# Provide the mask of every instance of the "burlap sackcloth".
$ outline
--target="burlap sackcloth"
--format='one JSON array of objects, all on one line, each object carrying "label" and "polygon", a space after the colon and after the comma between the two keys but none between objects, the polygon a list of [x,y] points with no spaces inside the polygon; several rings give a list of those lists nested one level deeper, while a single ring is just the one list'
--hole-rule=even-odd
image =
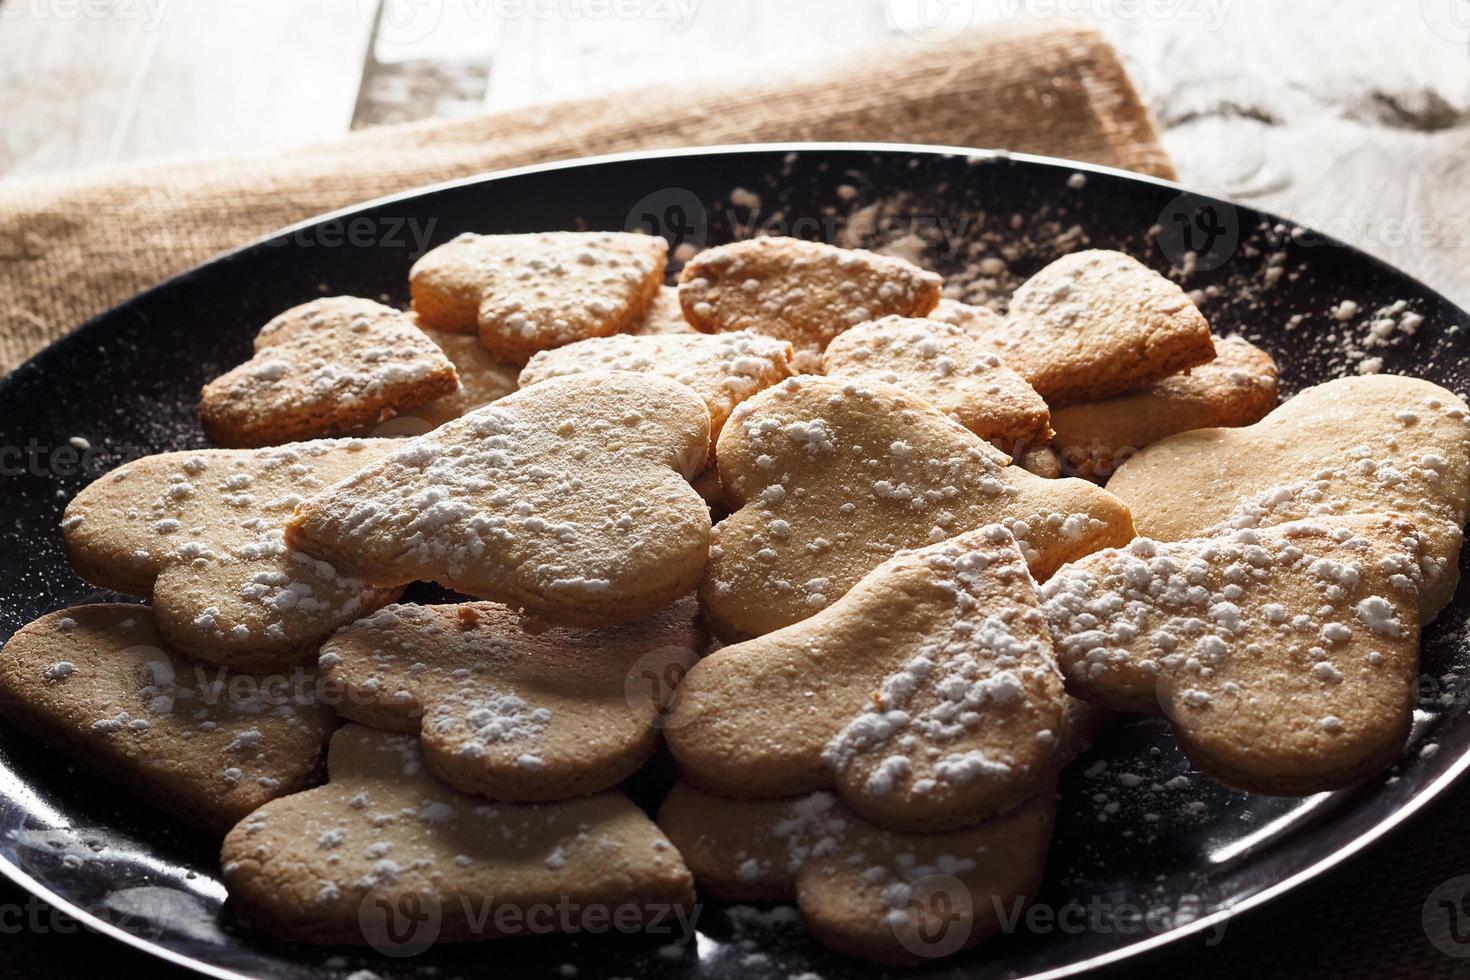
[{"label": "burlap sackcloth", "polygon": [[1145,110],[1113,50],[1090,29],[1007,29],[975,33],[941,45],[905,39],[843,58],[840,63],[698,89],[675,86],[467,118],[377,128],[326,143],[252,157],[183,159],[0,182],[0,375],[60,335],[146,287],[233,247],[310,216],[413,187],[515,166],[617,151],[782,140],[844,140],[938,143],[1045,153],[1170,177],[1172,171]]}]

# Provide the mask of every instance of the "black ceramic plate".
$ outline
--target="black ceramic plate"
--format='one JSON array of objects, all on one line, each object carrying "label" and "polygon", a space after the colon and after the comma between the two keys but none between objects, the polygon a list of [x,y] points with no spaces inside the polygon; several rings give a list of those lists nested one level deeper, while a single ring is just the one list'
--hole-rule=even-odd
[{"label": "black ceramic plate", "polygon": [[[48,610],[102,597],[68,571],[56,524],[66,501],[90,480],[131,456],[206,445],[195,418],[199,385],[247,357],[254,332],[273,314],[317,295],[345,293],[406,302],[406,271],[418,253],[458,233],[643,228],[669,238],[677,253],[755,233],[783,233],[853,245],[884,245],[943,272],[969,299],[1002,305],[1014,285],[1059,254],[1087,246],[1124,249],[1164,272],[1178,266],[1218,333],[1241,332],[1277,356],[1286,393],[1367,367],[1425,377],[1463,391],[1461,329],[1470,317],[1422,285],[1358,251],[1251,210],[1188,194],[1168,183],[1064,161],[937,147],[793,144],[642,154],[524,169],[403,195],[307,223],[169,281],[98,318],[46,350],[0,384],[0,638]],[[1463,634],[1470,604],[1463,593],[1425,634],[1420,698],[1412,740],[1398,766],[1350,791],[1288,801],[1229,792],[1192,772],[1159,721],[1121,721],[1068,773],[1040,913],[975,951],[919,969],[913,977],[1060,976],[1221,925],[1234,912],[1269,900],[1378,838],[1445,788],[1470,764]],[[810,970],[826,978],[875,976],[874,967],[828,954],[806,939],[787,911],[709,905],[687,944],[676,935],[547,937],[486,945],[438,946],[413,956],[283,946],[256,935],[232,918],[216,873],[215,845],[64,764],[42,746],[0,728],[0,873],[120,940],[217,976],[328,977],[367,968],[381,976],[552,975],[569,964],[579,976],[784,977]],[[1422,327],[1372,351],[1359,349],[1373,319],[1422,315]]]}]

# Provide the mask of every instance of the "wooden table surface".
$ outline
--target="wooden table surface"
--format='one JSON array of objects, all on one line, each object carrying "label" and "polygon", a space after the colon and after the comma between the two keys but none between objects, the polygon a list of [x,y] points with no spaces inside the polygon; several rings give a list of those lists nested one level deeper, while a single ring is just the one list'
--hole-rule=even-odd
[{"label": "wooden table surface", "polygon": [[635,0],[633,17],[576,15],[592,8],[564,0],[0,0],[0,175],[21,176],[172,154],[226,153],[330,138],[351,128],[524,105],[651,83],[677,85],[696,79],[765,72],[909,32],[926,16],[943,30],[1010,17],[1070,16],[1097,25],[1116,43],[1156,117],[1185,184],[1271,209],[1352,242],[1416,274],[1466,307],[1470,301],[1470,0],[741,0]]}]

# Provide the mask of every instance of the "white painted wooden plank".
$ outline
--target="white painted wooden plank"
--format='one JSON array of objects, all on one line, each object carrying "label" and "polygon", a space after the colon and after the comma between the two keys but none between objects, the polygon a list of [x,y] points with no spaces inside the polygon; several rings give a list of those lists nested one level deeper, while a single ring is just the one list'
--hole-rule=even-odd
[{"label": "white painted wooden plank", "polygon": [[371,54],[364,72],[352,123],[353,128],[462,115],[480,111],[488,83],[491,61],[499,36],[499,20],[490,14],[489,0],[441,0],[437,3],[420,0],[361,0],[365,3],[378,3]]},{"label": "white painted wooden plank", "polygon": [[[518,16],[501,18],[502,42],[496,52],[485,104],[500,109],[650,85],[678,86],[752,71],[773,70],[827,56],[886,37],[888,30],[880,0],[859,3],[854,0],[743,0],[739,3],[710,0],[641,0],[621,7],[638,16]],[[575,9],[546,0],[527,0],[527,9]],[[598,9],[620,10],[616,3]]]},{"label": "white painted wooden plank", "polygon": [[182,3],[165,0],[89,0],[84,4],[52,0],[3,0],[0,19],[0,172],[15,175],[52,173],[73,167],[178,153],[251,151],[328,138],[345,132],[351,119],[371,28],[356,0],[222,0]]},{"label": "white painted wooden plank", "polygon": [[1231,0],[1221,21],[1210,29],[1165,18],[1099,21],[1118,48],[1163,128],[1163,141],[1185,183],[1272,210],[1346,240],[1422,278],[1463,305],[1470,305],[1470,4],[1465,0],[1291,0]]},{"label": "white painted wooden plank", "polygon": [[[1414,125],[1414,117],[1435,115],[1421,107],[1443,100],[1450,113],[1447,122],[1470,106],[1470,0],[1290,0],[1229,0],[1217,25],[1175,18],[1099,18],[1095,22],[1123,52],[1132,74],[1165,125],[1204,112],[1244,108],[1265,109],[1277,120],[1294,122],[1323,114],[1394,126]],[[1451,3],[1462,5],[1463,24],[1429,15],[1439,7],[1452,11]],[[1207,0],[1158,0],[1187,6]],[[1404,112],[1394,112],[1388,101],[1396,101]]]},{"label": "white painted wooden plank", "polygon": [[497,45],[500,33],[500,19],[494,15],[495,0],[359,0],[364,6],[379,3],[372,58],[380,65],[408,61],[487,61]]},{"label": "white painted wooden plank", "polygon": [[118,119],[124,114],[136,68],[148,61],[148,51],[157,39],[157,21],[143,16],[125,17],[63,16],[58,8],[35,4],[30,0],[0,1],[0,174],[48,173],[107,160],[119,135]]},{"label": "white painted wooden plank", "polygon": [[[1007,19],[1087,21],[1101,28],[1122,51],[1186,183],[1271,208],[1360,244],[1470,304],[1470,73],[1470,0],[1148,0],[1128,4],[1105,0],[815,0],[640,0],[636,3],[571,5],[554,0],[228,0],[206,4],[156,0],[118,0],[99,17],[95,0],[0,0],[0,173],[36,173],[166,152],[257,149],[331,136],[343,130],[357,101],[359,125],[473,110],[480,89],[491,109],[588,96],[646,84],[680,85],[815,60],[899,31],[933,40],[952,29]],[[387,4],[360,101],[357,81],[377,3]]]},{"label": "white painted wooden plank", "polygon": [[175,153],[256,151],[329,138],[345,133],[350,123],[369,44],[371,24],[357,0],[219,0],[209,3],[170,3],[161,22],[158,45],[138,87],[138,97],[114,158],[129,159]]}]

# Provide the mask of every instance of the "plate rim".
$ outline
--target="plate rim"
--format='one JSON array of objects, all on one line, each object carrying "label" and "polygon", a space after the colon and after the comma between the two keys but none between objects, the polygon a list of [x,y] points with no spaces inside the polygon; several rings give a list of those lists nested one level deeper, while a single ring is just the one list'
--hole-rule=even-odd
[{"label": "plate rim", "polygon": [[[775,141],[619,151],[505,168],[418,186],[327,211],[277,229],[208,258],[134,294],[87,319],[33,353],[0,380],[0,398],[38,369],[37,362],[60,347],[87,341],[102,322],[144,298],[172,288],[209,268],[243,253],[329,221],[448,190],[530,175],[633,161],[721,155],[808,152],[852,152],[960,157],[982,161],[1012,161],[1111,177],[1171,190],[1208,202],[1251,211],[1273,221],[1311,232],[1320,243],[1347,249],[1385,273],[1410,282],[1470,323],[1470,312],[1427,283],[1370,252],[1296,220],[1224,196],[1192,189],[1177,181],[1107,165],[1042,154],[944,144],[872,141]],[[1112,965],[1174,945],[1272,901],[1337,867],[1402,828],[1435,801],[1470,768],[1469,750],[1442,773],[1382,819],[1351,840],[1302,869],[1235,904],[1166,931],[1104,953],[1014,980],[1055,980]],[[184,954],[123,929],[60,896],[7,859],[0,857],[0,875],[31,895],[72,917],[91,931],[198,974],[223,980],[252,980],[260,974],[243,973]]]}]

